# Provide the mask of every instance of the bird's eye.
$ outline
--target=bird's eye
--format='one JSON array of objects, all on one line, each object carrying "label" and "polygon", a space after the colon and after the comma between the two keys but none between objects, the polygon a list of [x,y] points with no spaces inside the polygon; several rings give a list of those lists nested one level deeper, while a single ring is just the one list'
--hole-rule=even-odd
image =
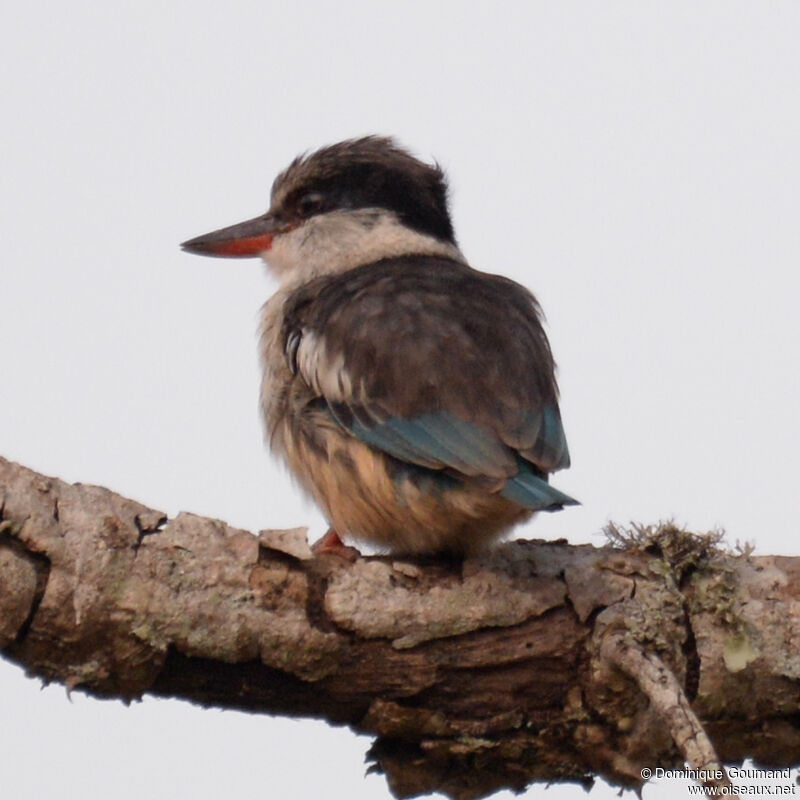
[{"label": "bird's eye", "polygon": [[322,194],[318,193],[311,193],[304,195],[299,199],[297,208],[300,214],[304,217],[308,217],[322,209],[324,202],[324,198]]}]

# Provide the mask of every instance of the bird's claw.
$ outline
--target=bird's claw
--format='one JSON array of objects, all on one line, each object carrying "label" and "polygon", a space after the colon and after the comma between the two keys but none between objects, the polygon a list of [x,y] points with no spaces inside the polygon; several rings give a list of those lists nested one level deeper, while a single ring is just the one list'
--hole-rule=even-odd
[{"label": "bird's claw", "polygon": [[349,561],[353,562],[362,556],[360,552],[357,548],[345,544],[335,529],[330,528],[323,536],[310,547],[315,556],[325,553],[332,553],[344,558]]}]

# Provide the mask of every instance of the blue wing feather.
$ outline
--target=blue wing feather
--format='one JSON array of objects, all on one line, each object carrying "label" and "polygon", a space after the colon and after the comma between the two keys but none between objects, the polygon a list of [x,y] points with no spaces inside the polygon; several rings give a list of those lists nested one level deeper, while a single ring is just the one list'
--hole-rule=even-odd
[{"label": "blue wing feather", "polygon": [[[498,478],[507,477],[515,472],[515,460],[511,453],[493,433],[473,423],[465,422],[448,413],[442,412],[408,419],[393,417],[369,427],[355,418],[344,426],[359,439],[399,459],[420,465],[440,469],[448,467],[470,477],[483,476]],[[342,415],[337,415],[340,424],[345,424]]]},{"label": "blue wing feather", "polygon": [[565,435],[559,412],[554,407],[547,405],[537,417],[536,425],[538,430],[533,446],[526,448],[520,448],[521,455],[535,464],[540,464],[548,465],[548,469],[553,471],[570,467],[570,458]]},{"label": "blue wing feather", "polygon": [[337,420],[360,440],[400,460],[440,470],[445,464],[441,459],[441,452],[437,453],[430,448],[429,443],[414,435],[411,426],[406,426],[398,431],[392,423],[397,420],[392,419],[368,427],[357,419],[353,419],[348,425],[338,415]]},{"label": "blue wing feather", "polygon": [[[556,509],[566,505],[575,505],[577,501],[549,485],[533,465],[518,456],[516,452],[502,443],[495,433],[474,423],[466,422],[445,411],[408,419],[393,417],[373,425],[366,425],[354,416],[346,417],[340,413],[335,418],[360,440],[404,462],[438,470],[448,468],[469,477],[480,477],[506,479],[499,494],[532,510]],[[558,415],[544,416],[534,450],[547,449],[553,453],[566,452],[566,446]]]}]

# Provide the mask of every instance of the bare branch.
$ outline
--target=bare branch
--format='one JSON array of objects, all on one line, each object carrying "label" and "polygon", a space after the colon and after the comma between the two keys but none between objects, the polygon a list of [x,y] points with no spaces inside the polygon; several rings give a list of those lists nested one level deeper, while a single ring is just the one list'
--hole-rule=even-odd
[{"label": "bare branch", "polygon": [[[673,673],[655,654],[645,652],[644,648],[631,642],[630,636],[617,633],[604,636],[600,649],[601,656],[635,680],[650,702],[653,709],[665,723],[672,739],[690,767],[702,776],[703,784],[732,788],[732,784],[718,757],[710,740]],[[730,797],[738,798],[737,794],[731,792]]]}]

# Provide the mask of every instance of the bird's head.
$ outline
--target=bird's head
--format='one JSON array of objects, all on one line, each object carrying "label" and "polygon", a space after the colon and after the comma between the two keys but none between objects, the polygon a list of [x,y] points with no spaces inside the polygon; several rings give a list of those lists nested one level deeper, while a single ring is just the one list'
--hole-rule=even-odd
[{"label": "bird's head", "polygon": [[268,213],[184,242],[182,248],[193,253],[223,257],[262,257],[284,281],[307,280],[323,273],[338,272],[385,258],[410,254],[442,255],[462,259],[456,244],[448,208],[446,179],[440,167],[419,161],[388,138],[373,136],[345,141],[296,158],[274,181]]}]

